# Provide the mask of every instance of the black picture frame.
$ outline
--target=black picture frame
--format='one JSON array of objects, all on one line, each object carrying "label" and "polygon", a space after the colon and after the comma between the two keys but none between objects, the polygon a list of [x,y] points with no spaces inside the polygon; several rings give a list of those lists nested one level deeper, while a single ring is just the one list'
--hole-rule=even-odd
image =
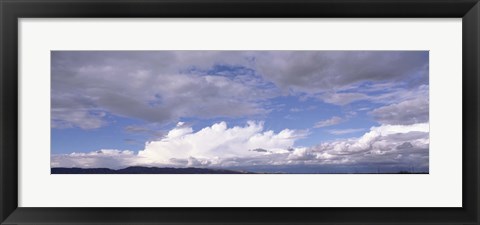
[{"label": "black picture frame", "polygon": [[[479,224],[479,133],[479,105],[480,5],[477,0],[221,0],[119,0],[115,1],[101,0],[0,0],[1,26],[0,76],[1,80],[0,103],[0,145],[0,218],[1,224],[288,224],[465,224]],[[18,71],[18,18],[62,18],[64,17],[111,18],[134,17],[211,17],[216,18],[239,17],[300,17],[397,18],[462,18],[463,46],[462,104],[463,124],[463,185],[463,207],[459,208],[32,208],[18,207]]]}]

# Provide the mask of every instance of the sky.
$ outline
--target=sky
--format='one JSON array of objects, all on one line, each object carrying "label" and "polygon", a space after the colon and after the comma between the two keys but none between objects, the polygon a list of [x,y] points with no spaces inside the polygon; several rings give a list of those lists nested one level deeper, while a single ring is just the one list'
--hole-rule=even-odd
[{"label": "sky", "polygon": [[314,173],[429,172],[429,51],[51,51],[51,167],[109,168],[116,169],[134,166],[224,168],[257,172]]}]

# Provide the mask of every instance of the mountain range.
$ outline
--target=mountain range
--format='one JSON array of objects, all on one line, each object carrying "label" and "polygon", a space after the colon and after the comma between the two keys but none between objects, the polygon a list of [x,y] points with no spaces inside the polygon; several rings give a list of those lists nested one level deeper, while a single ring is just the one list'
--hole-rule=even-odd
[{"label": "mountain range", "polygon": [[149,167],[134,166],[116,170],[115,169],[103,168],[65,168],[63,167],[51,168],[51,174],[250,174],[251,172],[240,171],[220,169],[194,168],[195,167],[181,168],[174,168],[166,167],[162,168],[156,167]]}]

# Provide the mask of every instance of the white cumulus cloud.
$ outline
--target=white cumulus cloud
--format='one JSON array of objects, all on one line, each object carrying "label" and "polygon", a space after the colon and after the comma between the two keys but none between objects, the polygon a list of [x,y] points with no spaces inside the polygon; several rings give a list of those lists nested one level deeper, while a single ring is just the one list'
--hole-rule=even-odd
[{"label": "white cumulus cloud", "polygon": [[190,126],[180,123],[167,134],[163,139],[146,143],[145,149],[136,153],[132,151],[108,150],[101,150],[88,153],[75,153],[52,156],[51,167],[77,167],[90,168],[94,167],[121,168],[129,166],[141,166],[208,167],[231,168],[264,166],[268,167],[301,165],[308,166],[344,166],[353,165],[357,167],[375,167],[375,165],[394,167],[399,166],[403,168],[413,165],[419,168],[428,168],[429,130],[428,123],[405,125],[384,125],[373,127],[366,133],[358,138],[351,138],[321,143],[312,147],[295,147],[295,142],[308,134],[304,131],[286,129],[277,133],[264,129],[263,123],[253,121],[243,126],[228,127],[225,122],[219,122],[195,132]]},{"label": "white cumulus cloud", "polygon": [[[220,122],[204,128],[195,133],[191,127],[179,122],[176,127],[169,131],[167,135],[160,140],[156,141],[147,142],[144,149],[135,154],[131,151],[109,150],[104,150],[88,153],[74,153],[63,155],[56,155],[52,156],[52,167],[112,167],[115,163],[115,167],[138,165],[173,166],[198,166],[214,164],[220,165],[222,161],[233,158],[241,158],[256,157],[264,155],[288,153],[295,144],[296,141],[306,136],[308,132],[301,130],[297,130],[285,129],[277,133],[271,130],[265,130],[262,122],[249,121],[245,126],[240,126],[228,127],[226,122]],[[261,149],[266,151],[259,151]]]},{"label": "white cumulus cloud", "polygon": [[263,151],[251,151],[257,149],[265,149],[269,152],[285,152],[294,145],[295,141],[305,136],[305,131],[301,131],[285,129],[277,133],[271,130],[264,131],[263,122],[257,122],[249,121],[245,127],[236,126],[229,128],[225,122],[216,123],[209,127],[206,127],[196,132],[190,127],[185,127],[180,124],[169,132],[163,140],[148,142],[144,150],[139,152],[139,156],[143,157],[150,163],[155,163],[166,164],[171,163],[171,159],[186,159],[190,157],[198,159],[207,159],[213,162],[218,161],[225,158],[255,156],[265,154]]}]

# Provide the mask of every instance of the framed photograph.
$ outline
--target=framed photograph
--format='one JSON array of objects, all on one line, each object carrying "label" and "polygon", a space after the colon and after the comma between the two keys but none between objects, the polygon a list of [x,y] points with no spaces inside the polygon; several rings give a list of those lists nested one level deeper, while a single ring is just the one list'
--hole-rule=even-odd
[{"label": "framed photograph", "polygon": [[479,64],[480,6],[477,0],[452,1],[448,0],[377,1],[279,0],[237,1],[189,0],[105,1],[75,0],[0,0],[1,25],[0,196],[0,224],[398,224],[479,224]]}]

